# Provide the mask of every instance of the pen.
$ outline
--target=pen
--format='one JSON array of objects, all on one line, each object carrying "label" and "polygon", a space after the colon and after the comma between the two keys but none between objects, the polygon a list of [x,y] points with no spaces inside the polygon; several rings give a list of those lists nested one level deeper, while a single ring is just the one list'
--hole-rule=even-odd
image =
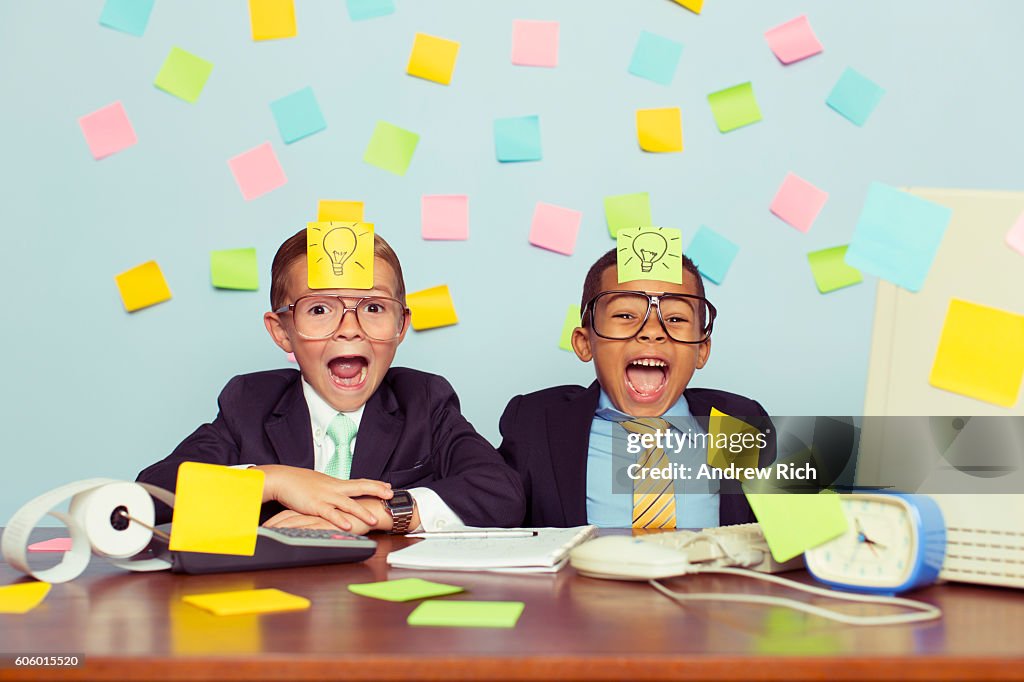
[{"label": "pen", "polygon": [[537,536],[537,531],[511,530],[504,531],[500,530],[492,530],[490,531],[460,531],[438,532],[425,532],[408,534],[407,537],[414,538],[460,539],[481,538],[521,538]]}]

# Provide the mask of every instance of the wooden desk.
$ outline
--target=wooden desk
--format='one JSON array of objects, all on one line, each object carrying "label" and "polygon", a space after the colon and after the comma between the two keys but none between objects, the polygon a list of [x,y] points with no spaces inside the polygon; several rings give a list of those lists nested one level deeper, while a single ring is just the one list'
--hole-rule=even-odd
[{"label": "wooden desk", "polygon": [[[585,579],[569,568],[556,575],[513,575],[388,570],[385,553],[413,541],[383,536],[376,556],[362,564],[208,576],[126,573],[95,557],[86,574],[70,583],[55,585],[43,605],[26,615],[0,615],[0,652],[31,654],[86,654],[86,667],[79,669],[0,668],[0,680],[395,680],[542,679],[613,680],[953,679],[1024,680],[1024,592],[948,584],[916,592],[915,597],[940,606],[945,614],[941,621],[916,625],[866,628],[839,625],[780,608],[734,605],[680,606],[644,584]],[[404,622],[417,603],[385,603],[353,595],[345,585],[412,576],[465,586],[469,592],[447,599],[520,600],[527,605],[517,627],[511,630],[414,628]],[[212,591],[274,587],[310,598],[314,605],[307,611],[256,616],[216,617],[179,601],[182,595]],[[667,581],[675,590],[791,594],[765,584],[729,576],[696,576]],[[18,581],[16,572],[0,562],[0,585]],[[849,605],[854,612],[867,612],[867,607]]]}]

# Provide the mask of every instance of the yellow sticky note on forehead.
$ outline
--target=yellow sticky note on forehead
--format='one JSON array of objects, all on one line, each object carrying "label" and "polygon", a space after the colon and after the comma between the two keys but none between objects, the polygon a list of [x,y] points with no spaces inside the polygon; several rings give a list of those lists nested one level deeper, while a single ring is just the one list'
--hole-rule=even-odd
[{"label": "yellow sticky note on forehead", "polygon": [[618,283],[636,280],[655,280],[678,284],[682,284],[682,260],[681,231],[677,229],[657,227],[641,227],[628,229],[620,229],[617,236],[617,261]]},{"label": "yellow sticky note on forehead", "polygon": [[374,224],[358,222],[317,222],[307,224],[308,287],[312,289],[371,289],[374,285]]}]

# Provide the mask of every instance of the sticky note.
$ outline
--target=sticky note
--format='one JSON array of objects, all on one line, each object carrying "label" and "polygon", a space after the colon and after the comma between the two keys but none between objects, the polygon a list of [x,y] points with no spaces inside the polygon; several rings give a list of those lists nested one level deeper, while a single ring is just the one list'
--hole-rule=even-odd
[{"label": "sticky note", "polygon": [[688,9],[697,14],[701,13],[704,0],[673,0],[678,4]]},{"label": "sticky note", "polygon": [[756,427],[712,407],[708,423],[708,440],[707,461],[710,466],[721,469],[726,469],[733,465],[738,469],[758,467],[760,451],[755,438],[760,432]]},{"label": "sticky note", "polygon": [[788,173],[770,206],[770,211],[785,222],[804,233],[808,232],[828,199],[828,193],[822,190],[800,177],[792,173]]},{"label": "sticky note", "polygon": [[297,35],[297,31],[294,0],[249,0],[249,7],[252,37],[253,41],[260,41],[293,37]]},{"label": "sticky note", "polygon": [[361,21],[389,15],[395,13],[395,4],[394,0],[347,0],[347,9],[349,16],[352,21]]},{"label": "sticky note", "polygon": [[534,115],[528,116],[496,119],[493,126],[497,161],[503,162],[539,161],[542,157],[539,116]]},{"label": "sticky note", "polygon": [[844,533],[848,526],[840,501],[840,496],[829,491],[817,493],[750,492],[770,489],[766,484],[752,484],[749,480],[744,486],[747,499],[756,517],[774,559],[779,562],[787,561]]},{"label": "sticky note", "polygon": [[662,85],[670,85],[675,75],[679,60],[682,54],[683,45],[671,39],[643,30],[634,49],[630,65],[628,69],[629,73]]},{"label": "sticky note", "polygon": [[133,312],[171,299],[171,293],[158,264],[154,261],[149,261],[115,276],[115,281],[127,312]]},{"label": "sticky note", "polygon": [[413,46],[407,67],[407,73],[416,77],[446,85],[450,83],[455,66],[460,44],[459,42],[421,33],[416,33]]},{"label": "sticky note", "polygon": [[557,66],[558,60],[559,36],[559,23],[555,21],[544,21],[514,20],[513,25],[512,50],[511,61],[514,65],[552,68]]},{"label": "sticky note", "polygon": [[293,352],[288,352],[290,353],[286,353],[286,358],[288,362],[297,364],[297,360]]},{"label": "sticky note", "polygon": [[846,254],[846,263],[866,273],[875,275],[913,292],[920,291],[953,214],[951,209],[880,183],[872,183],[867,198]]},{"label": "sticky note", "polygon": [[79,123],[91,153],[95,160],[102,159],[137,143],[137,138],[130,121],[121,102],[117,101],[80,118]]},{"label": "sticky note", "polygon": [[266,142],[228,160],[228,165],[245,200],[250,201],[286,184],[287,178],[279,162],[270,142]]},{"label": "sticky note", "polygon": [[308,599],[273,588],[267,588],[183,596],[182,601],[220,616],[225,616],[299,610],[308,609],[312,603]]},{"label": "sticky note", "polygon": [[412,626],[464,627],[469,628],[511,628],[515,626],[524,608],[523,602],[431,600],[422,603],[408,616],[407,623]]},{"label": "sticky note", "polygon": [[1024,376],[1024,314],[1019,314],[954,298],[947,311],[929,379],[930,384],[935,387],[1005,407],[1012,407],[1016,404]]},{"label": "sticky note", "polygon": [[252,556],[255,550],[265,475],[258,469],[240,469],[191,461],[181,463],[178,469],[169,550]]},{"label": "sticky note", "polygon": [[423,195],[421,202],[421,227],[423,239],[440,240],[467,240],[469,235],[469,212],[468,197],[464,195]]},{"label": "sticky note", "polygon": [[716,284],[722,283],[739,250],[739,246],[730,240],[711,229],[702,225],[698,230],[685,253],[697,266],[700,273],[705,277]]},{"label": "sticky note", "polygon": [[683,151],[683,141],[681,113],[679,108],[662,108],[656,109],[636,110],[636,124],[639,145],[643,151],[659,153]]},{"label": "sticky note", "polygon": [[255,248],[241,248],[237,249],[211,251],[210,259],[211,281],[213,287],[222,289],[245,290],[258,290],[259,284],[257,257]]},{"label": "sticky note", "polygon": [[327,125],[311,87],[308,87],[271,102],[270,107],[283,141],[288,144],[309,136],[325,129]]},{"label": "sticky note", "polygon": [[762,116],[754,94],[751,82],[746,82],[708,95],[708,100],[719,131],[725,133],[761,121]]},{"label": "sticky note", "polygon": [[172,47],[159,72],[154,82],[155,86],[189,103],[194,103],[198,100],[205,85],[213,69],[212,63],[178,47]]},{"label": "sticky note", "polygon": [[455,594],[465,591],[462,587],[428,581],[418,578],[407,578],[379,582],[360,584],[349,584],[348,590],[358,595],[393,602],[403,602]]},{"label": "sticky note", "polygon": [[564,207],[538,202],[535,208],[529,236],[529,241],[532,245],[570,256],[574,252],[577,236],[582,219],[582,212]]},{"label": "sticky note", "polygon": [[28,545],[27,550],[33,552],[66,552],[71,550],[72,546],[72,539],[68,537],[60,537],[38,542]]},{"label": "sticky note", "polygon": [[372,289],[374,284],[374,224],[362,222],[318,222],[307,224],[307,248],[308,286],[312,289]]},{"label": "sticky note", "polygon": [[364,202],[360,201],[332,200],[320,200],[318,203],[318,211],[317,222],[362,222],[364,218]]},{"label": "sticky note", "polygon": [[410,164],[419,140],[418,134],[383,121],[378,121],[364,155],[363,161],[400,176],[404,176]]},{"label": "sticky note", "polygon": [[844,245],[815,251],[808,254],[808,259],[815,283],[820,293],[824,294],[859,283],[863,280],[861,272],[845,263],[845,257],[848,247]]},{"label": "sticky note", "polygon": [[883,88],[852,68],[847,68],[831,92],[826,101],[827,105],[847,119],[858,126],[863,126],[879,103],[885,92]]},{"label": "sticky note", "polygon": [[568,351],[573,352],[571,341],[574,330],[581,325],[581,307],[577,304],[572,304],[568,308],[561,332],[559,343],[559,348]]},{"label": "sticky note", "polygon": [[143,35],[147,26],[155,0],[106,0],[99,21],[103,26],[139,37]]},{"label": "sticky note", "polygon": [[813,31],[806,15],[802,15],[766,31],[765,36],[770,48],[782,64],[791,64],[822,52],[823,48]]},{"label": "sticky note", "polygon": [[682,283],[682,255],[681,232],[678,228],[648,227],[620,230],[617,237],[617,270],[619,283],[637,280],[657,280],[678,284]]},{"label": "sticky note", "polygon": [[411,311],[411,322],[413,329],[419,331],[457,324],[458,320],[448,285],[441,285],[409,294],[406,296],[407,304]]},{"label": "sticky note", "polygon": [[1024,256],[1024,213],[1022,213],[1008,232],[1006,236],[1006,242],[1008,246]]},{"label": "sticky note", "polygon": [[615,239],[619,230],[625,228],[636,228],[646,226],[650,226],[652,222],[649,196],[647,192],[608,196],[604,198],[605,217],[611,237]]},{"label": "sticky note", "polygon": [[23,614],[32,610],[44,600],[51,587],[50,583],[40,582],[27,582],[0,586],[0,614]]}]

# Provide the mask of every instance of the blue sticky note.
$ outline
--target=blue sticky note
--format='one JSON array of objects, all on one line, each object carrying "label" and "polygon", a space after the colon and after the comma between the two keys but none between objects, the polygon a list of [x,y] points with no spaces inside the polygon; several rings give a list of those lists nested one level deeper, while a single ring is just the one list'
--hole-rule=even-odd
[{"label": "blue sticky note", "polygon": [[395,12],[395,5],[394,0],[347,0],[347,7],[349,16],[352,21],[360,21],[375,18],[392,14]]},{"label": "blue sticky note", "polygon": [[530,116],[496,119],[494,123],[494,133],[496,153],[499,162],[539,161],[542,157],[539,116]]},{"label": "blue sticky note", "polygon": [[883,88],[853,69],[848,67],[831,92],[826,102],[828,106],[858,126],[863,126],[880,101],[885,92]]},{"label": "blue sticky note", "polygon": [[99,22],[102,25],[122,32],[141,37],[145,32],[155,0],[106,0]]},{"label": "blue sticky note", "polygon": [[691,259],[697,266],[701,274],[715,284],[721,284],[739,250],[739,246],[711,229],[702,225],[685,251],[685,255]]},{"label": "blue sticky note", "polygon": [[270,103],[270,107],[284,142],[289,144],[325,129],[327,125],[311,87],[307,87]]},{"label": "blue sticky note", "polygon": [[629,69],[629,73],[663,85],[670,85],[674,77],[683,48],[682,44],[662,36],[645,31],[642,31],[633,53]]},{"label": "blue sticky note", "polygon": [[845,258],[847,264],[864,272],[875,275],[913,292],[921,289],[952,216],[951,209],[880,183],[872,183]]}]

